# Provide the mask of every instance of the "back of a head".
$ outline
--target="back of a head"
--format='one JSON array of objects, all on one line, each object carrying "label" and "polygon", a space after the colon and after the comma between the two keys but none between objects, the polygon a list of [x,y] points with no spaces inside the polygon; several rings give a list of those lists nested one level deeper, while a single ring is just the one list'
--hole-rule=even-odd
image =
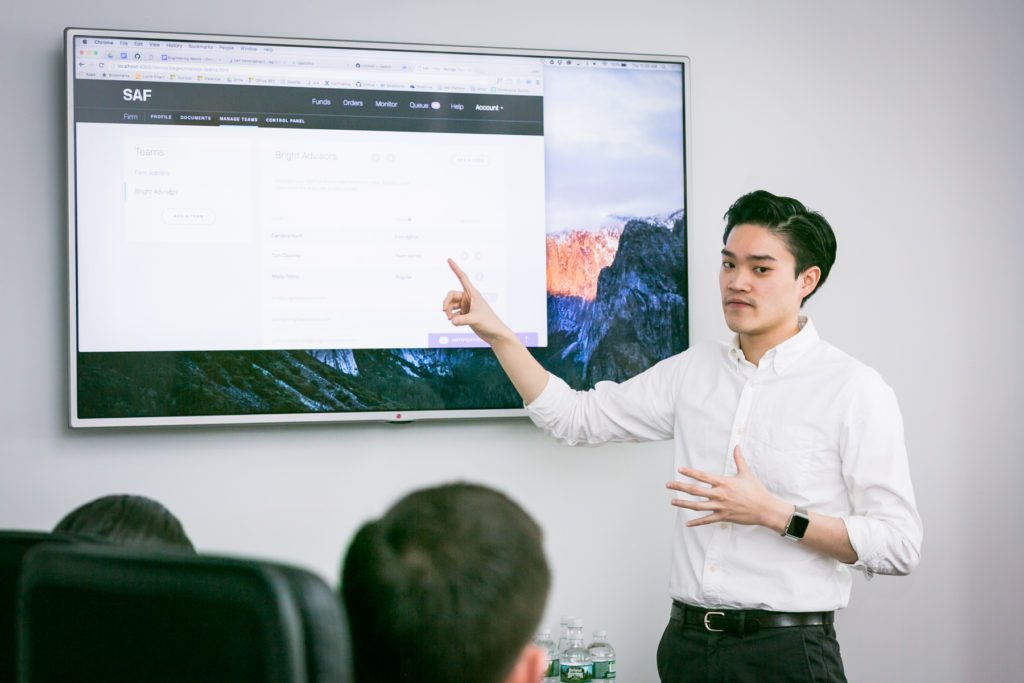
[{"label": "back of a head", "polygon": [[112,544],[165,550],[179,550],[195,552],[194,547],[177,518],[159,502],[142,496],[121,494],[101,497],[77,508],[65,516],[54,528],[54,532],[67,534],[82,538],[107,542]]},{"label": "back of a head", "polygon": [[808,209],[799,201],[790,197],[778,196],[764,190],[757,190],[742,196],[733,203],[724,216],[726,223],[722,242],[727,243],[730,232],[737,226],[748,224],[760,226],[781,237],[786,243],[796,262],[795,277],[814,265],[820,269],[821,275],[816,288],[804,300],[808,299],[823,286],[836,259],[837,245],[835,235],[830,225],[820,213]]},{"label": "back of a head", "polygon": [[341,589],[350,624],[357,683],[384,683],[415,680],[419,683],[500,683],[528,643],[543,613],[551,578],[543,550],[541,529],[518,504],[491,488],[459,482],[411,493],[393,506],[381,519],[362,526],[350,545],[342,568]]}]

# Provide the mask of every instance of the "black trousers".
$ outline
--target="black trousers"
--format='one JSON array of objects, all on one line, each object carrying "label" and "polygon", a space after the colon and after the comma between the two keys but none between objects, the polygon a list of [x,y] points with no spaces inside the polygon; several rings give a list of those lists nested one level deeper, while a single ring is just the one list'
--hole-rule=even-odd
[{"label": "black trousers", "polygon": [[834,627],[827,625],[775,628],[764,628],[752,634],[740,635],[707,631],[701,627],[685,626],[679,620],[669,620],[657,650],[657,666],[661,683],[776,683],[811,683],[826,682],[847,683]]}]

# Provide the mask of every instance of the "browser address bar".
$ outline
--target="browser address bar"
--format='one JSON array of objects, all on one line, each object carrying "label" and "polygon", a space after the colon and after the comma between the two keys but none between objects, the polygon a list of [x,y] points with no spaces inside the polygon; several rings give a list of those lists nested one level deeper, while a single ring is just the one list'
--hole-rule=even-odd
[{"label": "browser address bar", "polygon": [[340,69],[333,71],[318,69],[319,73],[311,73],[311,69],[251,65],[181,65],[157,63],[114,63],[113,70],[121,72],[212,74],[242,78],[253,77],[276,79],[297,79],[318,81],[323,80],[333,85],[349,85],[353,87],[371,87],[380,84],[390,87],[402,87],[410,84],[420,87],[463,86],[488,87],[495,84],[496,77],[447,74],[434,77],[422,74],[373,73],[354,69]]}]

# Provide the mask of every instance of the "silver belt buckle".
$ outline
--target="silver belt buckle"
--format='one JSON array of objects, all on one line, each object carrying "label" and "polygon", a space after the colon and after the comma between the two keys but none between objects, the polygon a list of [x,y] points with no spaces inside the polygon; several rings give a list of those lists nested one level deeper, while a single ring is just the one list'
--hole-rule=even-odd
[{"label": "silver belt buckle", "polygon": [[714,615],[725,617],[725,613],[720,611],[709,611],[704,614],[703,621],[704,626],[707,631],[712,632],[723,632],[726,630],[724,628],[720,629],[714,628],[710,625],[710,617]]}]

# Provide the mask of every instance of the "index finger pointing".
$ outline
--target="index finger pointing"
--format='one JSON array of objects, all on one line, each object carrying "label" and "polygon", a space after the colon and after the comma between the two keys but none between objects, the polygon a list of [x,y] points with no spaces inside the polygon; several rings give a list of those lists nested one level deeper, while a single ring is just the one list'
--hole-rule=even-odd
[{"label": "index finger pointing", "polygon": [[468,277],[465,273],[456,263],[452,258],[447,258],[450,267],[459,280],[463,287],[468,290],[472,286]]}]

